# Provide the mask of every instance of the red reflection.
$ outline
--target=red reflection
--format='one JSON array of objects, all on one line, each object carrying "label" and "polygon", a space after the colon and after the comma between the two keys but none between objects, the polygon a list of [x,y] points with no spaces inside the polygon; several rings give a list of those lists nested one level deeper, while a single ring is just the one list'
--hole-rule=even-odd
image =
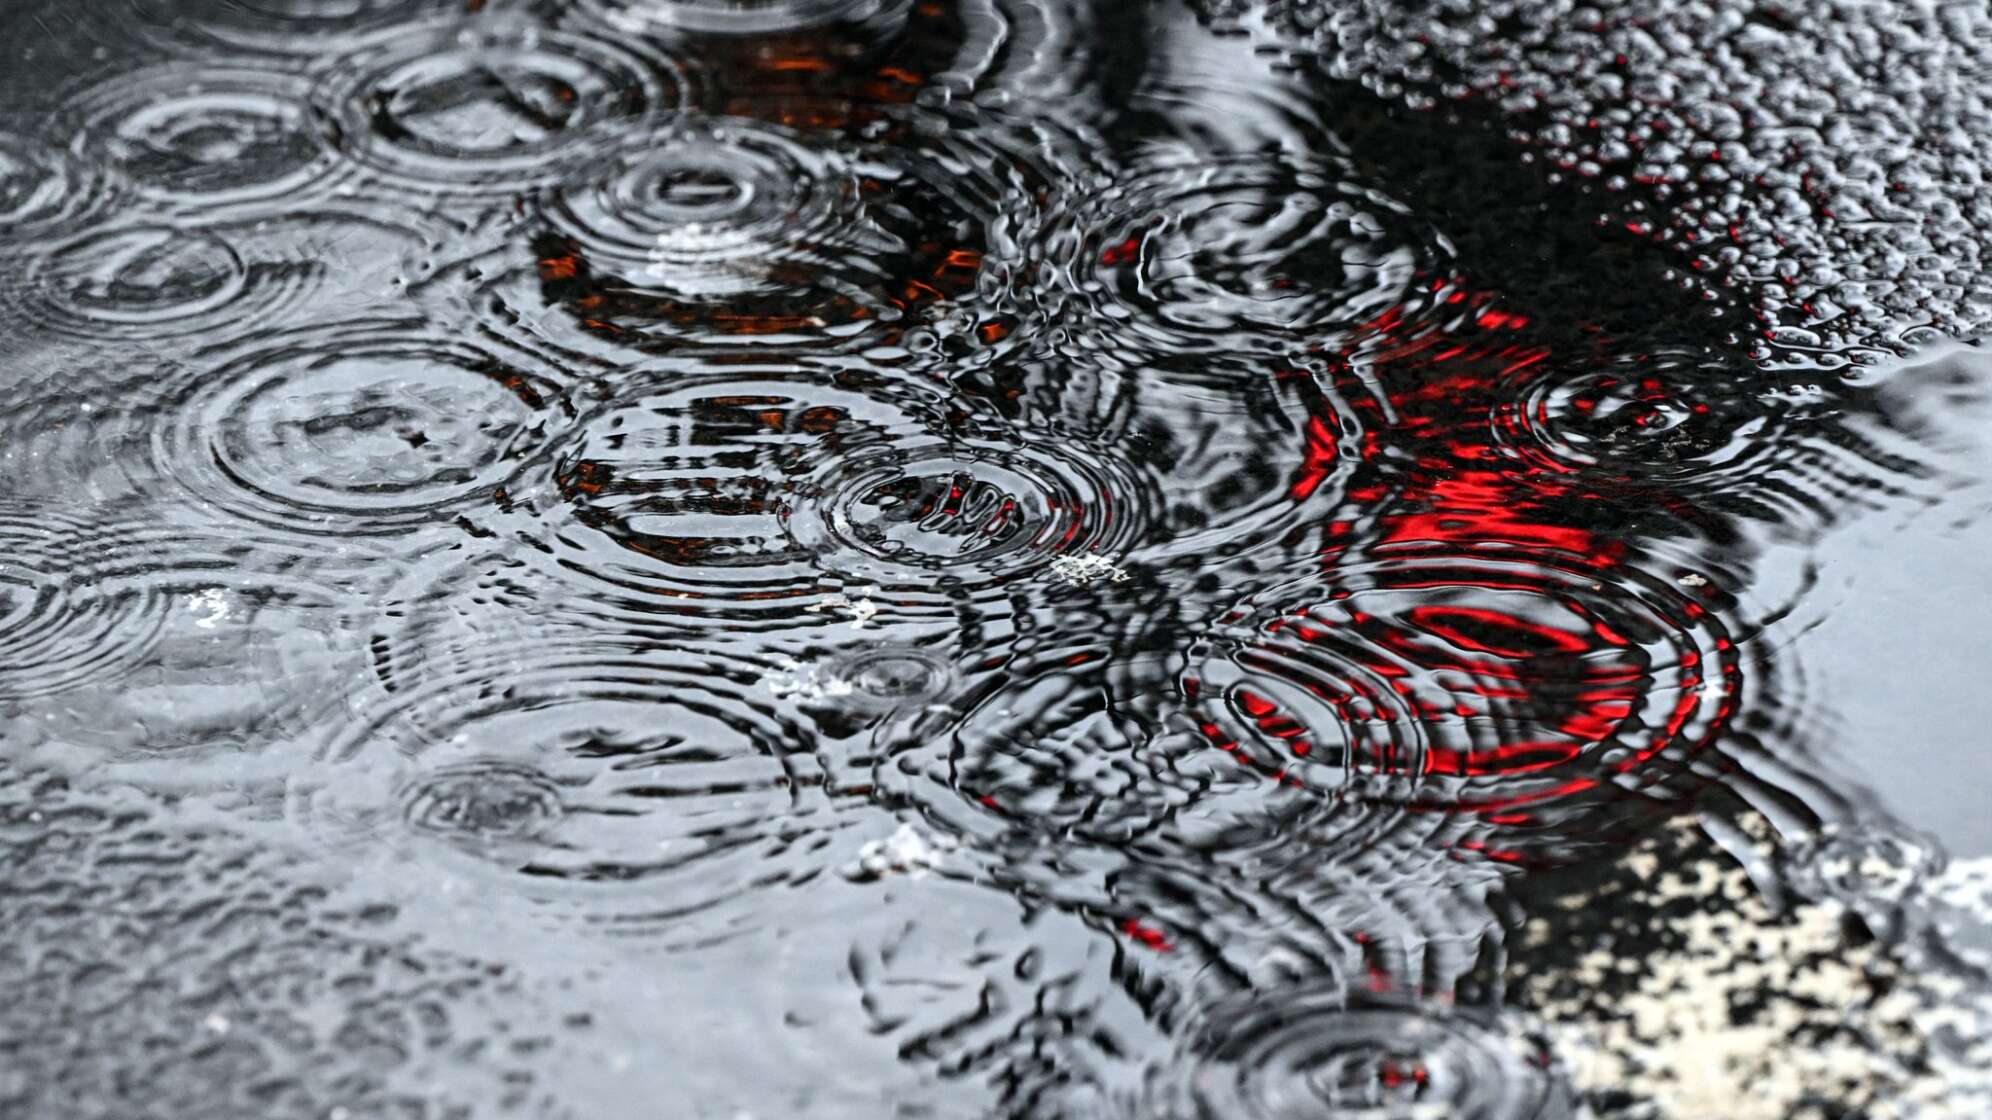
[{"label": "red reflection", "polygon": [[[1614,524],[1608,505],[1634,495],[1649,508],[1672,508],[1686,501],[1643,484],[1517,460],[1500,436],[1513,422],[1515,378],[1556,355],[1530,337],[1532,319],[1453,277],[1432,282],[1451,318],[1414,320],[1398,309],[1378,316],[1334,350],[1312,356],[1312,373],[1283,372],[1330,386],[1354,410],[1363,434],[1349,437],[1315,418],[1289,490],[1302,501],[1357,446],[1344,509],[1318,527],[1318,581],[1283,590],[1248,638],[1182,681],[1187,696],[1207,713],[1201,729],[1212,746],[1282,786],[1322,787],[1365,773],[1404,778],[1412,807],[1474,813],[1518,842],[1508,847],[1484,837],[1461,845],[1481,859],[1516,863],[1605,798],[1639,797],[1722,734],[1740,689],[1741,669],[1732,644],[1693,594],[1639,572],[1629,541],[1593,526]],[[1639,401],[1666,402],[1666,386],[1633,382],[1617,390]]]}]

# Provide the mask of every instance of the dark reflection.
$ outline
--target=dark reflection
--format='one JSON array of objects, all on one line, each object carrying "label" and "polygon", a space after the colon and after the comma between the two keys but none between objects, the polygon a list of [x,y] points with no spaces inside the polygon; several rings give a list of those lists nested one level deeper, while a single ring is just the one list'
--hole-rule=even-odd
[{"label": "dark reflection", "polygon": [[[0,357],[0,839],[8,857],[0,974],[26,995],[0,1019],[0,1114],[284,1116],[720,1116],[1769,1120],[1970,1115],[1989,1090],[1985,871],[1872,790],[1814,667],[1870,656],[1819,642],[1858,586],[1834,542],[1898,527],[1973,542],[1987,462],[1970,431],[1988,366],[1973,346],[1905,356],[1985,316],[1976,240],[1982,22],[1969,12],[1613,11],[1234,2],[1134,7],[1077,0],[119,0],[0,11]],[[1925,783],[1973,780],[1932,745]]]}]

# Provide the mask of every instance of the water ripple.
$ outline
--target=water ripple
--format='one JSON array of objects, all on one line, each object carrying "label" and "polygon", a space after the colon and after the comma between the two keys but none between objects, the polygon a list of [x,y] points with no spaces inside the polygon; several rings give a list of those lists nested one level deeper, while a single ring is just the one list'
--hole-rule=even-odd
[{"label": "water ripple", "polygon": [[29,136],[0,131],[0,247],[30,244],[79,229],[106,207],[114,196],[113,182],[101,166]]},{"label": "water ripple", "polygon": [[1282,541],[1324,519],[1347,515],[1346,487],[1367,451],[1362,412],[1347,394],[1360,393],[1359,402],[1372,403],[1361,385],[1338,383],[1306,369],[1245,367],[1210,358],[1185,371],[1167,367],[1146,368],[1129,376],[1134,386],[1124,440],[1142,450],[1141,461],[1153,465],[1156,501],[1152,516],[1160,523],[1151,541],[1134,553],[1138,560],[1174,564],[1199,556],[1207,569]]},{"label": "water ripple", "polygon": [[[1866,298],[1844,269],[1808,276],[1772,245],[1774,209],[1887,232],[1889,213],[1815,192],[1822,167],[1734,171],[1751,144],[1641,97],[1658,124],[1604,162],[1638,181],[1515,159],[1514,134],[1538,128],[1483,57],[1536,67],[1510,17],[1439,15],[1435,42],[1373,24],[1392,4],[1273,6],[1331,60],[1332,81],[1195,23],[1193,11],[1057,0],[295,0],[31,0],[0,24],[76,29],[22,57],[82,80],[15,75],[16,92],[61,110],[0,135],[0,343],[13,392],[0,410],[0,835],[54,856],[116,814],[43,831],[41,793],[93,775],[185,796],[173,811],[260,832],[376,927],[366,944],[486,950],[492,931],[519,933],[586,1012],[519,1017],[489,1054],[519,1071],[502,1112],[653,1098],[768,1108],[779,1081],[871,1109],[1157,1120],[1566,1120],[1579,1110],[1541,1026],[1498,1003],[1507,985],[1601,1002],[1677,976],[1671,940],[1749,899],[1743,874],[1651,866],[1718,841],[1767,894],[1834,904],[1813,959],[1864,919],[1862,994],[1886,998],[1884,957],[1952,919],[1936,843],[1862,813],[1813,744],[1832,729],[1781,646],[1829,611],[1810,538],[1845,507],[1968,489],[1943,463],[1980,450],[1967,422],[1986,380],[1969,356],[1852,370],[1829,338]],[[426,1025],[458,997],[449,986],[391,1006],[384,1038],[329,1038],[350,1052],[410,1051],[428,1073],[461,1063]],[[119,954],[51,955],[34,977],[50,1006],[99,1011]],[[179,881],[148,869],[60,900],[79,914],[150,913]],[[1747,366],[1743,290],[1767,289],[1759,350],[1842,372],[1828,384]],[[1649,65],[1643,39],[1580,66],[1615,103]],[[250,1041],[226,983],[199,1044],[226,1066]],[[285,918],[301,967],[324,947],[293,906],[253,883],[235,893]],[[1791,31],[1784,17],[1723,22],[1713,50],[1754,49]],[[1912,221],[1896,262],[1968,294],[1972,279],[1917,245]],[[682,1064],[696,1053],[766,1053],[774,1082]],[[1662,814],[1694,808],[1689,849],[1629,845]],[[299,1053],[323,1051],[317,1004],[279,1030]],[[529,1064],[645,1077],[535,1086]],[[147,833],[116,855],[160,869],[178,841]],[[936,1097],[909,1102],[871,1071],[900,1072]],[[1547,104],[1556,129],[1625,132]],[[185,983],[156,1017],[186,1034]],[[1769,1023],[1805,990],[1758,992]],[[1681,134],[1720,139],[1672,167]],[[1530,160],[1587,151],[1546,135]],[[1914,12],[1888,51],[1929,37]],[[1736,1002],[1713,1034],[1759,1021]]]},{"label": "water ripple", "polygon": [[105,333],[140,337],[202,333],[238,320],[241,315],[264,316],[293,302],[310,281],[310,266],[256,276],[228,240],[209,231],[162,226],[140,226],[89,234],[60,245],[33,268],[28,281],[35,305],[27,311],[34,321],[83,338],[101,338]]},{"label": "water ripple", "polygon": [[1113,867],[1089,898],[1076,874],[1046,889],[1065,901],[1123,913],[1139,923],[1165,932],[1184,959],[1181,992],[1193,1004],[1228,999],[1243,993],[1330,982],[1452,998],[1471,991],[1501,967],[1504,957],[1507,888],[1515,870],[1481,853],[1483,826],[1473,820],[1367,798],[1360,789],[1325,804],[1271,803],[1258,791],[1234,788],[1176,817],[1167,831],[1168,844],[1150,844],[1118,862],[1095,857],[1087,864]]},{"label": "water ripple", "polygon": [[748,36],[823,28],[827,25],[856,26],[890,25],[904,18],[912,0],[574,0],[572,7],[577,16],[591,23],[597,22],[630,34],[693,32]]},{"label": "water ripple", "polygon": [[955,684],[955,671],[948,661],[935,653],[914,646],[868,643],[836,655],[824,668],[819,687],[846,705],[866,712],[885,713],[920,707],[949,695]]},{"label": "water ripple", "polygon": [[145,536],[136,526],[108,517],[85,518],[34,505],[0,505],[0,642],[0,700],[15,701],[47,697],[128,669],[146,657],[175,605],[165,590],[144,576],[149,551],[140,545]]},{"label": "water ripple", "polygon": [[662,132],[633,135],[537,197],[534,242],[540,300],[564,306],[591,334],[614,345],[654,352],[809,346],[860,349],[884,356],[905,347],[907,330],[973,289],[981,259],[977,223],[924,161],[747,118],[685,115]]},{"label": "water ripple", "polygon": [[1011,656],[978,664],[947,704],[907,714],[878,729],[875,783],[878,794],[892,806],[910,808],[952,835],[992,844],[1080,843],[1109,850],[1160,830],[1188,807],[1258,783],[1253,776],[1213,760],[1192,722],[1160,705],[1140,703],[1165,683],[1157,665],[1108,663],[1106,638],[1074,629],[1018,642]]},{"label": "water ripple", "polygon": [[550,547],[564,562],[614,585],[704,598],[725,594],[734,601],[805,592],[813,582],[810,551],[785,530],[799,482],[822,463],[866,447],[900,447],[925,428],[921,398],[860,377],[829,384],[772,376],[758,378],[741,369],[734,377],[689,387],[627,392],[582,419],[555,454],[551,496],[572,516],[554,520]]},{"label": "water ripple", "polygon": [[119,665],[100,664],[66,684],[60,693],[24,706],[12,733],[32,732],[14,742],[39,764],[82,769],[115,763],[120,778],[155,788],[208,793],[214,783],[279,782],[365,676],[355,595],[329,567],[282,554],[259,552],[193,527],[128,527],[122,540],[104,543],[149,557],[170,556],[141,570],[101,576],[99,584],[147,605],[149,617],[123,623],[144,653]]},{"label": "water ripple", "polygon": [[412,830],[456,842],[479,844],[536,836],[556,826],[565,812],[560,785],[535,768],[497,760],[472,760],[431,770],[412,781],[404,791],[400,815]]},{"label": "water ripple", "polygon": [[1844,516],[1847,506],[1872,506],[1928,488],[1930,469],[1897,440],[1895,447],[1868,440],[1842,422],[1848,388],[1738,366],[1732,357],[1683,351],[1627,354],[1601,363],[1546,362],[1532,365],[1506,381],[1506,397],[1491,411],[1495,446],[1526,469],[1578,478],[1603,491],[1679,504],[1685,500],[1790,527],[1827,524]]},{"label": "water ripple", "polygon": [[849,579],[901,584],[997,581],[1047,569],[1061,556],[1119,557],[1144,534],[1142,480],[1132,468],[1096,449],[1075,450],[1008,440],[931,438],[888,448],[865,449],[842,456],[805,483],[787,526],[793,539],[827,568]]},{"label": "water ripple", "polygon": [[167,64],[112,74],[77,91],[70,102],[82,125],[76,147],[80,154],[115,168],[141,198],[169,213],[215,214],[294,204],[302,197],[327,193],[336,184],[336,162],[315,143],[310,124],[312,99],[309,79],[277,66],[235,64],[194,66]]},{"label": "water ripple", "polygon": [[1046,274],[1038,289],[1045,316],[1085,315],[1094,346],[1108,350],[1136,347],[1163,353],[1211,350],[1264,352],[1269,346],[1330,343],[1357,327],[1389,314],[1410,318],[1438,302],[1447,286],[1450,251],[1444,240],[1404,207],[1333,164],[1283,156],[1227,154],[1220,161],[1194,151],[1167,151],[1126,171],[1105,191],[1071,198],[1044,226],[1023,234],[1030,260]]},{"label": "water ripple", "polygon": [[635,125],[651,121],[693,100],[692,78],[676,58],[649,53],[613,37],[543,28],[520,20],[443,20],[392,26],[356,44],[311,91],[325,144],[381,185],[422,195],[511,196],[559,177],[577,161],[594,159],[592,134],[606,124]]},{"label": "water ripple", "polygon": [[1547,1041],[1507,1016],[1472,1009],[1303,989],[1274,996],[1262,994],[1214,1012],[1195,1044],[1165,1071],[1156,1072],[1137,1115],[1158,1120],[1297,1120],[1328,1115],[1349,1120],[1399,1120],[1443,1116],[1453,1120],[1556,1120],[1571,1115],[1571,1104]]},{"label": "water ripple", "polygon": [[238,57],[245,52],[291,58],[322,58],[326,43],[385,23],[403,20],[420,11],[463,7],[460,0],[225,0],[191,7],[180,0],[120,0],[130,15],[108,13],[99,18],[121,34],[136,34],[156,45],[181,49],[190,46]]},{"label": "water ripple", "polygon": [[285,530],[342,536],[405,532],[476,502],[489,501],[522,464],[540,452],[567,417],[560,384],[536,369],[533,355],[485,349],[441,338],[416,321],[380,320],[293,329],[261,336],[202,369],[198,378],[178,378],[165,402],[169,420],[150,441],[162,476],[179,480],[197,498],[252,521]]},{"label": "water ripple", "polygon": [[1780,877],[1800,899],[1844,905],[1863,920],[1872,934],[1884,938],[1896,937],[1905,927],[1904,907],[1945,871],[1946,856],[1933,839],[1885,820],[1872,819],[1855,822],[1831,822],[1778,852]]},{"label": "water ripple", "polygon": [[805,728],[781,716],[752,692],[753,667],[710,657],[689,662],[661,653],[635,657],[600,644],[546,643],[529,669],[492,675],[505,662],[469,658],[328,740],[316,765],[301,768],[290,782],[289,816],[309,834],[338,847],[374,843],[396,851],[414,841],[440,842],[440,847],[408,847],[416,859],[458,857],[447,864],[545,908],[549,916],[619,935],[659,937],[678,943],[733,937],[773,912],[765,892],[819,874],[837,859],[828,838],[840,826],[825,765]]},{"label": "water ripple", "polygon": [[1582,831],[1577,806],[1617,789],[1657,795],[1689,759],[1720,735],[1740,700],[1740,659],[1720,620],[1687,589],[1625,567],[1602,569],[1492,551],[1353,561],[1264,591],[1229,612],[1191,649],[1181,688],[1195,701],[1211,744],[1282,786],[1333,791],[1360,774],[1403,778],[1407,797],[1417,804],[1465,809],[1502,822],[1558,826],[1534,839],[1554,841]]}]

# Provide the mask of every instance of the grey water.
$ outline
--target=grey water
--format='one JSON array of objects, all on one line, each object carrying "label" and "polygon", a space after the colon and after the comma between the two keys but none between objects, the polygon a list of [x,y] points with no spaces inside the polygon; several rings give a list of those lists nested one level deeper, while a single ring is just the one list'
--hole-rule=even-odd
[{"label": "grey water", "polygon": [[683,1117],[699,1120],[1932,1120],[1992,1114],[1992,840],[1981,761],[1992,512],[1992,241],[1992,10],[1950,2],[1469,0],[9,0],[0,13],[0,1119]]}]

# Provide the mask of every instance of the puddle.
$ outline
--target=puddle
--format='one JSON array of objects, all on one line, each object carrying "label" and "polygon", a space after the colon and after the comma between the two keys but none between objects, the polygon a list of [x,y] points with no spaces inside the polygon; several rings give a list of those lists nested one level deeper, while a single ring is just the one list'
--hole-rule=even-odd
[{"label": "puddle", "polygon": [[1989,491],[1986,215],[1992,17],[1942,4],[1581,8],[1556,0],[1456,7],[1238,0],[1143,6],[1055,0],[114,0],[90,7],[20,0],[1,12],[0,369],[0,885],[0,1113],[10,1117],[583,1117],[1234,1120],[1925,1120],[1983,1116],[1992,1099],[1992,953],[1975,711]]}]

